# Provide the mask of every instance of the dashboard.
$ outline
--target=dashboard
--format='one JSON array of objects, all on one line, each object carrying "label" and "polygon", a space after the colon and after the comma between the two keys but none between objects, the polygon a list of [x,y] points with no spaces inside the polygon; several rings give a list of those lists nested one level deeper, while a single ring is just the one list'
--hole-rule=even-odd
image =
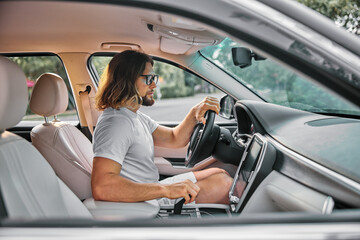
[{"label": "dashboard", "polygon": [[[355,138],[360,135],[360,121],[355,119],[347,119],[338,117],[321,115],[262,102],[248,101],[238,101],[234,106],[234,114],[237,124],[235,129],[220,127],[220,133],[212,154],[214,158],[226,163],[232,164],[236,169],[229,193],[230,205],[206,204],[196,204],[192,206],[184,206],[182,214],[194,217],[200,217],[217,213],[225,213],[230,216],[241,214],[283,212],[303,212],[319,214],[332,214],[335,209],[353,209],[360,208],[360,185],[357,180],[359,173],[352,174],[352,166],[360,166],[354,153],[360,155]],[[160,214],[166,217],[171,215],[173,206],[161,206]],[[336,155],[331,157],[328,153],[319,158],[324,149]],[[333,141],[333,136],[340,137],[340,142]],[[338,129],[343,130],[345,134],[339,136]],[[348,161],[339,165],[338,159]]]},{"label": "dashboard", "polygon": [[[356,119],[348,119],[311,113],[267,103],[251,101],[238,101],[234,107],[234,113],[237,123],[237,129],[232,135],[232,140],[243,150],[229,195],[231,203],[231,211],[239,213],[297,211],[329,214],[335,209],[351,209],[360,207],[360,194],[359,173],[353,173],[353,167],[360,169],[360,163],[356,160],[360,153],[358,146],[358,137],[360,133],[360,121]],[[242,194],[236,193],[236,185],[239,180],[245,182],[246,186]],[[339,159],[345,160],[344,164],[339,164]],[[338,129],[343,131],[340,135]]]}]

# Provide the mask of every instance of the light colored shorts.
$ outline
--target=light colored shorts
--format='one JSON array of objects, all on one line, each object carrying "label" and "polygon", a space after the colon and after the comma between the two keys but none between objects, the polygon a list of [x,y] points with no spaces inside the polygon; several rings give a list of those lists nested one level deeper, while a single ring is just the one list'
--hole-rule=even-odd
[{"label": "light colored shorts", "polygon": [[[183,174],[175,175],[175,176],[164,179],[159,182],[161,184],[171,184],[180,182],[184,181],[188,179],[192,181],[194,183],[198,182],[197,181],[193,172],[188,172]],[[160,205],[161,206],[174,205],[174,203],[176,199],[160,198],[158,199],[157,199]],[[187,204],[187,205],[191,204],[195,204],[195,200],[194,202]]]}]

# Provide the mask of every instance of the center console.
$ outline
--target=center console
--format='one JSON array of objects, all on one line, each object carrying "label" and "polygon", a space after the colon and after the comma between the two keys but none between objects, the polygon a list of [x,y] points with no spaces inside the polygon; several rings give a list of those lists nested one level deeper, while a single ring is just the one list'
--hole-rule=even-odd
[{"label": "center console", "polygon": [[224,215],[225,214],[231,217],[231,213],[229,205],[223,204],[195,204],[191,203],[186,205],[181,206],[180,211],[177,215],[176,212],[176,207],[173,206],[175,205],[170,205],[160,206],[160,210],[158,214],[158,216],[162,218],[177,217],[181,216],[182,217],[196,218],[209,217],[220,214]]},{"label": "center console", "polygon": [[218,204],[187,204],[180,207],[180,211],[173,205],[160,206],[160,210],[158,216],[163,217],[170,217],[174,216],[191,217],[199,218],[203,217],[212,216],[216,214],[225,214],[230,216],[234,213],[240,213],[255,190],[256,188],[271,171],[276,158],[276,150],[261,134],[254,134],[244,144],[243,140],[240,144],[246,147],[241,157],[240,163],[234,176],[234,180],[229,192],[230,205]]},{"label": "center console", "polygon": [[[234,177],[234,181],[229,193],[231,212],[241,212],[244,207],[251,196],[262,181],[271,171],[276,158],[276,149],[261,135],[256,133],[250,138],[246,144],[246,148],[243,154],[238,168]],[[236,188],[240,185],[244,186],[242,191],[240,191]]]}]

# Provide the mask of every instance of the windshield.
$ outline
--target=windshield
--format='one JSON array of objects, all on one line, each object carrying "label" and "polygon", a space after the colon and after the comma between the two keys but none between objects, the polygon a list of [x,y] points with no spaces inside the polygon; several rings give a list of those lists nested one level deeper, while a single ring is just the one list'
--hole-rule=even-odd
[{"label": "windshield", "polygon": [[210,46],[201,50],[202,54],[216,65],[221,68],[265,101],[271,103],[298,109],[313,112],[346,115],[355,115],[360,116],[360,109],[323,88],[308,80],[300,76],[288,69],[269,59],[258,61],[253,60],[251,65],[245,68],[241,68],[234,65],[232,58],[232,48],[237,47],[241,45],[227,38],[216,46]]}]

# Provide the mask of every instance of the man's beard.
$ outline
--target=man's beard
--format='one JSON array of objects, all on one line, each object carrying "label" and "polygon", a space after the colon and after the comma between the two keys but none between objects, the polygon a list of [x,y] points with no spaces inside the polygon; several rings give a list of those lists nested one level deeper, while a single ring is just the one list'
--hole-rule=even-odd
[{"label": "man's beard", "polygon": [[152,106],[155,102],[155,101],[152,97],[150,98],[146,96],[148,95],[146,95],[142,97],[142,105],[145,106]]}]

